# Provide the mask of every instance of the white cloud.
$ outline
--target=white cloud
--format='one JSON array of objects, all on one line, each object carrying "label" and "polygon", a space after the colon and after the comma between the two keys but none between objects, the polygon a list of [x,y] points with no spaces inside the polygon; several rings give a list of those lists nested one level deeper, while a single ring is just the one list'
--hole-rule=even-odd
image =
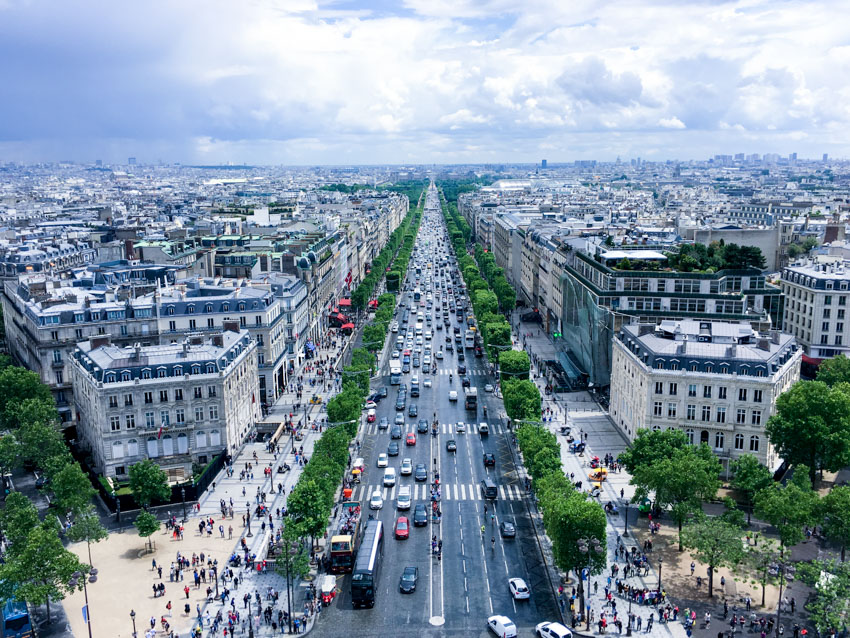
[{"label": "white cloud", "polygon": [[669,129],[685,129],[686,125],[678,118],[674,116],[666,118],[660,119],[658,123],[661,127]]}]

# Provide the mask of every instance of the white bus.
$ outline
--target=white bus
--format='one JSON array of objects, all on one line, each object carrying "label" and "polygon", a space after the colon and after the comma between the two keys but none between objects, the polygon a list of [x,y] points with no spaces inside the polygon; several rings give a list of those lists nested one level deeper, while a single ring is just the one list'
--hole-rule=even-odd
[{"label": "white bus", "polygon": [[402,369],[401,365],[395,361],[391,363],[390,370],[390,385],[398,385],[401,383]]},{"label": "white bus", "polygon": [[467,350],[474,347],[475,339],[474,340],[475,335],[474,331],[470,330],[465,331],[464,346]]}]

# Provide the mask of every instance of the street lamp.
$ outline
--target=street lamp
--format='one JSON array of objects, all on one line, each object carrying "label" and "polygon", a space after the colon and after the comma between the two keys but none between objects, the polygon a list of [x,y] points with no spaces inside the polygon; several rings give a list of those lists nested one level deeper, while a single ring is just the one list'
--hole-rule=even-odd
[{"label": "street lamp", "polygon": [[250,525],[251,521],[250,510],[249,508],[247,511],[247,526],[248,530],[246,536],[247,537],[251,537],[253,536]]},{"label": "street lamp", "polygon": [[251,604],[251,600],[249,596],[248,600],[249,618],[249,638],[254,638],[253,627],[253,618]]},{"label": "street lamp", "polygon": [[86,622],[88,630],[89,638],[92,638],[91,619],[89,604],[87,594],[87,590],[86,581],[87,581],[93,584],[97,581],[97,576],[98,570],[95,568],[91,568],[87,576],[80,571],[76,571],[70,576],[69,585],[74,589],[81,581],[83,585],[86,611]]},{"label": "street lamp", "polygon": [[219,596],[219,590],[218,575],[217,566],[213,564],[212,568],[216,585],[216,598],[220,597]]},{"label": "street lamp", "polygon": [[658,581],[658,585],[659,593],[661,592],[662,586],[662,565],[663,561],[660,557],[658,563],[659,568]]},{"label": "street lamp", "polygon": [[578,550],[582,557],[584,557],[578,570],[579,582],[579,588],[582,610],[586,617],[586,627],[589,632],[590,628],[590,615],[585,605],[584,578],[583,576],[584,566],[587,565],[588,571],[588,584],[589,582],[590,568],[594,554],[600,554],[604,551],[599,540],[595,538],[588,539],[579,539],[576,541]]},{"label": "street lamp", "polygon": [[625,527],[623,535],[623,537],[628,537],[628,523],[629,505],[629,501],[627,500],[626,499],[624,508],[625,522]]},{"label": "street lamp", "polygon": [[134,610],[131,610],[130,615],[132,621],[133,627],[133,632],[132,634],[133,638],[137,638],[137,633],[135,623],[135,618],[136,614]]},{"label": "street lamp", "polygon": [[120,524],[120,501],[117,496],[116,492],[113,490],[111,493],[116,505],[116,522]]},{"label": "street lamp", "polygon": [[186,511],[186,505],[185,500],[186,494],[185,487],[181,487],[181,496],[183,512],[183,522],[184,524],[187,520]]}]

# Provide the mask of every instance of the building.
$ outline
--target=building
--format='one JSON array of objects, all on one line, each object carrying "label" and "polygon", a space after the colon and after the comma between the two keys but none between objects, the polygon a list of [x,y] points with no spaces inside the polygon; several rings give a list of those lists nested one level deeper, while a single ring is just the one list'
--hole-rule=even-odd
[{"label": "building", "polygon": [[770,469],[776,469],[781,462],[764,434],[765,423],[774,412],[777,397],[799,379],[802,355],[793,336],[774,330],[766,335],[759,334],[747,323],[730,323],[688,320],[666,320],[658,324],[623,325],[613,340],[610,416],[629,441],[634,440],[639,429],[662,429],[677,428],[683,430],[692,444],[706,443],[712,448],[728,471],[729,463],[744,454],[753,454]]},{"label": "building", "polygon": [[260,417],[256,345],[246,331],[240,331],[237,322],[229,322],[224,331],[207,336],[191,335],[178,344],[121,347],[111,344],[107,337],[96,337],[81,343],[72,355],[71,374],[79,422],[77,432],[81,447],[91,453],[95,469],[105,476],[125,477],[131,465],[145,459],[153,459],[167,472],[171,481],[179,481],[192,476],[192,463],[204,465],[221,452],[233,454]]},{"label": "building", "polygon": [[848,298],[850,294],[850,262],[838,256],[820,256],[813,260],[808,260],[783,268],[780,285],[786,299],[782,329],[795,337],[803,349],[803,376],[814,376],[817,366],[825,359],[841,354],[850,355],[850,324],[848,316]]}]

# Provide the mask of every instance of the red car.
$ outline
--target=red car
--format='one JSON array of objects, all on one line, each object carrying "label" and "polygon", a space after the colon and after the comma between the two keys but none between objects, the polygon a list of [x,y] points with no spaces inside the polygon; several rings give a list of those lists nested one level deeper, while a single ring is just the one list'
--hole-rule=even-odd
[{"label": "red car", "polygon": [[397,519],[395,524],[394,533],[396,539],[409,539],[409,522],[407,517],[402,516]]},{"label": "red car", "polygon": [[416,443],[416,434],[411,432],[406,435],[406,441],[405,441],[407,446],[414,446]]}]

